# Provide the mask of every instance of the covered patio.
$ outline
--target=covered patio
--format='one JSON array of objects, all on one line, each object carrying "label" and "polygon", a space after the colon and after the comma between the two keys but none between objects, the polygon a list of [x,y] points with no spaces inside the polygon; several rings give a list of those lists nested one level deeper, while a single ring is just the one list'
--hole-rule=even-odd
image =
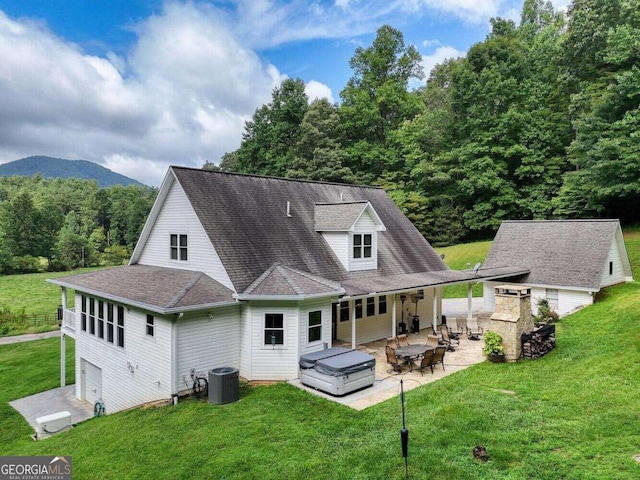
[{"label": "covered patio", "polygon": [[[357,349],[365,351],[376,357],[375,378],[374,385],[341,397],[333,396],[301,384],[299,379],[288,382],[313,394],[344,405],[357,410],[362,410],[381,402],[385,401],[398,395],[400,391],[400,380],[403,379],[403,386],[405,391],[433,382],[451,374],[485,361],[486,357],[483,353],[483,341],[470,341],[464,333],[460,338],[460,343],[454,352],[446,352],[444,359],[444,370],[440,364],[435,367],[433,373],[428,369],[421,373],[417,367],[410,371],[408,367],[403,368],[401,373],[394,372],[387,360],[385,351],[386,339],[383,339],[356,345]],[[443,306],[443,313],[448,317],[457,317],[460,324],[464,324],[464,315],[466,315],[466,299],[456,299],[452,301],[445,300]],[[481,298],[476,298],[471,300],[471,311],[483,328],[487,328],[491,312],[481,312],[482,304]],[[418,334],[409,333],[407,337],[410,344],[426,344],[427,336],[432,333],[429,325],[425,325]],[[333,346],[352,346],[347,342],[339,342]]]}]

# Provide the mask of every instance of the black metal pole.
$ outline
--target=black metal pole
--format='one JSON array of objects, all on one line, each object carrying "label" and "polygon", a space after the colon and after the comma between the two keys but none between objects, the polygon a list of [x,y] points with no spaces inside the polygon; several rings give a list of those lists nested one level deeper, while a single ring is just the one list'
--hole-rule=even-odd
[{"label": "black metal pole", "polygon": [[402,452],[405,462],[405,475],[406,479],[409,479],[408,468],[408,446],[409,432],[406,427],[405,420],[405,401],[403,385],[403,379],[400,380],[401,393],[402,419],[401,440]]}]

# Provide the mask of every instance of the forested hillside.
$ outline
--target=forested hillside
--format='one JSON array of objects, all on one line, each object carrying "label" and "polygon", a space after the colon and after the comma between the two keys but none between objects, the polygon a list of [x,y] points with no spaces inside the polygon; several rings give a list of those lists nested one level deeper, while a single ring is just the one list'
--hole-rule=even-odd
[{"label": "forested hillside", "polygon": [[71,160],[42,156],[31,156],[0,165],[0,176],[30,176],[38,174],[45,178],[75,178],[79,179],[96,180],[98,187],[109,187],[115,185],[142,185],[140,182],[115,172],[95,163],[83,160]]},{"label": "forested hillside", "polygon": [[356,50],[349,64],[354,73],[341,93],[339,106],[320,99],[308,105],[302,80],[288,78],[273,93],[271,102],[257,109],[251,121],[246,123],[241,148],[224,156],[220,165],[207,164],[204,168],[311,179],[382,185],[428,239],[438,246],[476,238],[489,238],[503,219],[614,217],[630,222],[640,221],[640,14],[637,0],[574,0],[566,15],[555,11],[549,1],[525,0],[519,24],[500,18],[493,19],[491,34],[470,49],[466,57],[445,62],[432,70],[425,87],[412,91],[411,82],[424,76],[416,48],[405,45],[402,33],[388,25],[380,28],[372,45]]},{"label": "forested hillside", "polygon": [[[118,185],[100,189],[95,181],[75,179],[45,179],[39,175],[30,177],[0,177],[0,273],[31,272],[46,268],[50,270],[63,270],[80,266],[103,264],[120,264],[128,258],[137,240],[156,195],[156,189],[138,185],[122,186]],[[46,259],[46,265],[42,265],[41,258]]]}]

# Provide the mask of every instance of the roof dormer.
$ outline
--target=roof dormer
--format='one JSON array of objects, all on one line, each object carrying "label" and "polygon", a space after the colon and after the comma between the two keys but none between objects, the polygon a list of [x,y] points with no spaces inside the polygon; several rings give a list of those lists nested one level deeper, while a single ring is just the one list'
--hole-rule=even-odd
[{"label": "roof dormer", "polygon": [[347,270],[352,271],[377,269],[378,232],[387,230],[370,202],[367,201],[315,204],[315,230],[320,233]]}]

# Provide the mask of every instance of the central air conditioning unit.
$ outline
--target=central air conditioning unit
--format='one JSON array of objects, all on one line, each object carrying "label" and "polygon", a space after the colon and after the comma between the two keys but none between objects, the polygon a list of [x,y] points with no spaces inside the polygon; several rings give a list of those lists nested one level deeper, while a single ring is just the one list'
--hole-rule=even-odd
[{"label": "central air conditioning unit", "polygon": [[239,373],[238,369],[231,367],[220,367],[209,371],[208,399],[210,403],[217,404],[222,404],[231,403],[239,400]]}]

